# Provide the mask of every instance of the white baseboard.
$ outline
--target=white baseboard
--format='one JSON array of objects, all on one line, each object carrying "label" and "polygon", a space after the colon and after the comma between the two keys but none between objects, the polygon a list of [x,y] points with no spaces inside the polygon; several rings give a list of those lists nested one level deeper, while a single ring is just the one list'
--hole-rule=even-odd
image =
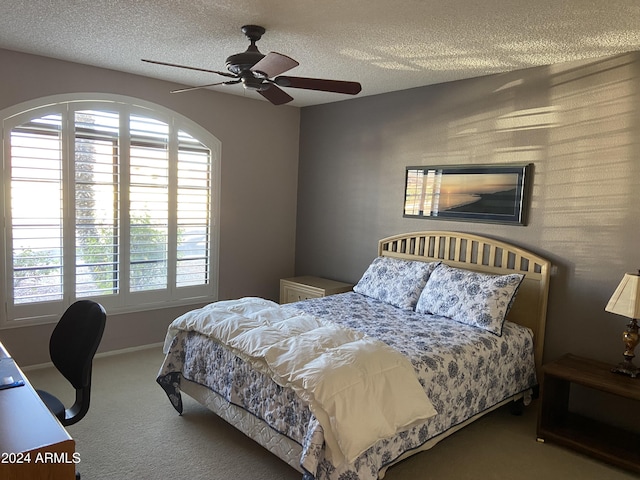
[{"label": "white baseboard", "polygon": [[101,358],[116,355],[128,353],[150,349],[154,348],[158,348],[161,350],[164,345],[164,342],[156,343],[138,346],[104,352],[98,353],[96,354],[95,358]]},{"label": "white baseboard", "polygon": [[[149,349],[153,348],[157,348],[162,349],[164,342],[160,342],[156,343],[138,346],[115,350],[97,353],[94,358],[102,358],[117,355],[135,352]],[[53,362],[48,362],[40,364],[32,365],[25,367],[20,368],[25,372],[41,369],[45,368],[54,367]]]}]

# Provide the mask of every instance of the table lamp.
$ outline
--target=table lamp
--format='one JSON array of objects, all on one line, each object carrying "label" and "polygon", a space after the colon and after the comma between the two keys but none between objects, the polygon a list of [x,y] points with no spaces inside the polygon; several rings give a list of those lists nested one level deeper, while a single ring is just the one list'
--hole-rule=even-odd
[{"label": "table lamp", "polygon": [[625,360],[612,369],[612,372],[623,374],[635,378],[640,377],[640,369],[633,364],[634,351],[639,341],[637,318],[640,318],[640,271],[636,274],[626,273],[605,308],[605,311],[613,313],[627,317],[631,319],[623,335],[623,341],[625,345],[624,358]]}]

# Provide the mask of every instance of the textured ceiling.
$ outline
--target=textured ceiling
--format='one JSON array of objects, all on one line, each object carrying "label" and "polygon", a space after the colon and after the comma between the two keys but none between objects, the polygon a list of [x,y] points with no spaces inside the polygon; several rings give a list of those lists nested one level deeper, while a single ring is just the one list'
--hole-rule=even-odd
[{"label": "textured ceiling", "polygon": [[[0,5],[0,48],[35,54],[168,80],[179,86],[208,84],[222,79],[216,75],[142,63],[140,58],[145,58],[215,70],[225,70],[225,57],[245,50],[249,43],[239,29],[244,24],[259,24],[268,30],[257,45],[263,54],[274,51],[293,57],[301,64],[288,75],[358,81],[363,85],[362,96],[572,60],[605,56],[640,49],[640,0],[318,0],[1,0]],[[351,96],[286,89],[296,99],[289,105],[304,106],[342,100]],[[258,94],[235,85],[215,87],[218,91],[261,99]]]}]

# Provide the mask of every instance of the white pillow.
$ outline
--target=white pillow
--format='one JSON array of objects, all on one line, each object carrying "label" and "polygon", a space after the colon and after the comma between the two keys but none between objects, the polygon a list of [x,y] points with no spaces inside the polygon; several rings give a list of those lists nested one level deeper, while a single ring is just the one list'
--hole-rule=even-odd
[{"label": "white pillow", "polygon": [[424,287],[431,273],[440,262],[429,262],[411,261],[389,257],[377,257],[369,266],[358,283],[354,287],[352,291],[365,295],[406,310],[413,310]]},{"label": "white pillow", "polygon": [[494,275],[456,268],[441,264],[432,272],[416,306],[416,312],[441,315],[462,323],[482,328],[501,337],[504,322],[524,276],[520,274]]}]

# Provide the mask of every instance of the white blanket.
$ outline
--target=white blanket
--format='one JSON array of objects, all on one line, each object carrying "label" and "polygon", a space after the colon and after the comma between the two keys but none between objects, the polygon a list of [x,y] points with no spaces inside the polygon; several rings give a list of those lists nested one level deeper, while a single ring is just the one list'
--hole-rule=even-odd
[{"label": "white blanket", "polygon": [[380,439],[389,437],[408,428],[416,422],[432,417],[436,412],[419,382],[411,363],[402,355],[382,342],[370,338],[361,333],[300,312],[292,313],[281,310],[278,304],[264,299],[249,297],[241,299],[214,303],[179,317],[169,326],[164,347],[165,354],[178,330],[194,330],[226,345],[242,358],[283,386],[290,386],[304,400],[323,427],[326,445],[326,455],[336,466],[345,461],[351,462]]}]

